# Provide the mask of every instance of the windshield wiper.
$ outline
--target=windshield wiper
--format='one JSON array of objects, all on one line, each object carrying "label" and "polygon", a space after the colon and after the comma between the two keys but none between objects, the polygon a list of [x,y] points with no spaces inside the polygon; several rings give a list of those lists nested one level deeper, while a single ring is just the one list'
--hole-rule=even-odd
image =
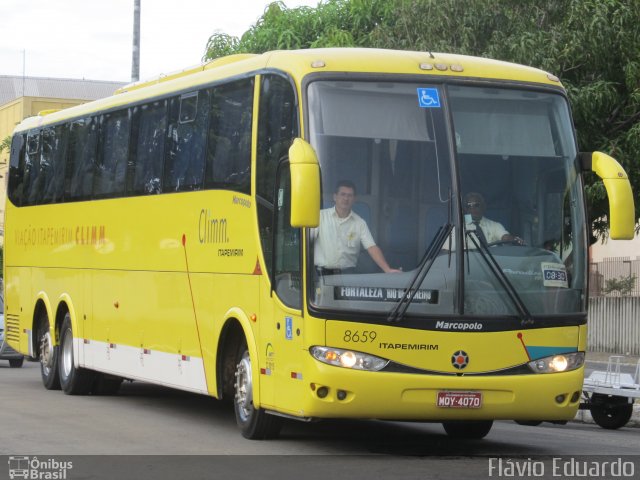
[{"label": "windshield wiper", "polygon": [[452,223],[447,223],[439,228],[438,232],[420,261],[417,267],[416,272],[408,286],[401,297],[397,302],[387,318],[387,322],[399,322],[403,317],[418,291],[418,288],[422,283],[433,264],[445,241],[449,236],[453,227]]},{"label": "windshield wiper", "polygon": [[[522,322],[523,326],[529,324],[533,324],[533,318],[520,296],[506,275],[502,270],[500,266],[486,244],[480,239],[474,230],[470,230],[466,232],[466,236],[470,237],[479,252],[506,292],[518,311],[519,315],[524,319]],[[467,260],[467,265],[471,264]],[[468,248],[467,255],[468,257]]]}]

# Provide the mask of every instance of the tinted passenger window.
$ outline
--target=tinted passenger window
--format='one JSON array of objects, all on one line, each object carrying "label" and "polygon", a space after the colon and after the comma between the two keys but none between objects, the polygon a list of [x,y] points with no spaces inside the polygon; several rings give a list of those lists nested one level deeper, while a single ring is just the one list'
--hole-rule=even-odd
[{"label": "tinted passenger window", "polygon": [[71,124],[69,134],[69,166],[66,175],[65,199],[74,200],[81,200],[90,198],[92,193],[98,132],[98,124],[97,119],[93,118],[74,120]]},{"label": "tinted passenger window", "polygon": [[[168,137],[166,165],[163,192],[175,191],[197,190],[202,188],[204,169],[207,123],[209,108],[209,91],[201,91],[187,94],[171,99],[169,106],[169,126],[167,130]],[[195,118],[192,120],[188,119],[188,115],[184,114],[184,120],[180,122],[181,105],[186,102],[189,106],[182,108],[193,111],[192,105],[194,101],[194,96],[197,97]]]},{"label": "tinted passenger window", "polygon": [[36,194],[35,188],[37,188],[39,169],[40,171],[40,132],[32,132],[27,135],[27,151],[25,156],[24,171],[24,179],[23,202],[24,205],[33,205],[35,200]]},{"label": "tinted passenger window", "polygon": [[[66,125],[59,125],[54,128],[43,131],[43,162],[46,156],[49,164],[45,178],[44,187],[42,197],[42,203],[54,203],[62,201],[64,190],[64,185],[67,142],[67,129]],[[41,163],[41,173],[43,170]]]},{"label": "tinted passenger window", "polygon": [[126,111],[103,115],[102,124],[102,153],[96,166],[94,182],[94,197],[118,196],[124,193],[126,168],[128,159],[130,126],[129,113]]},{"label": "tinted passenger window", "polygon": [[207,165],[207,173],[205,185],[209,188],[228,188],[246,193],[250,193],[251,139],[253,100],[253,79],[248,79],[214,88],[211,101],[211,112],[209,122]]},{"label": "tinted passenger window", "polygon": [[9,183],[8,187],[9,197],[13,204],[19,206],[23,204],[23,190],[24,186],[23,182],[24,178],[24,168],[26,148],[26,135],[24,134],[13,136],[11,146],[9,175]]},{"label": "tinted passenger window", "polygon": [[138,121],[134,176],[133,187],[134,192],[146,194],[156,194],[161,192],[161,184],[167,121],[167,101],[165,100],[140,106]]}]

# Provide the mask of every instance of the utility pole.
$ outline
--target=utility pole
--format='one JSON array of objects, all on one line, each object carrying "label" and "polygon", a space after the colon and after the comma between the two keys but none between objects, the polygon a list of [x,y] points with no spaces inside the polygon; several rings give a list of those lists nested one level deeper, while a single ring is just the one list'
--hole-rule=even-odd
[{"label": "utility pole", "polygon": [[140,63],[140,22],[141,0],[134,0],[133,44],[132,47],[132,60],[131,81],[135,82],[139,80]]}]

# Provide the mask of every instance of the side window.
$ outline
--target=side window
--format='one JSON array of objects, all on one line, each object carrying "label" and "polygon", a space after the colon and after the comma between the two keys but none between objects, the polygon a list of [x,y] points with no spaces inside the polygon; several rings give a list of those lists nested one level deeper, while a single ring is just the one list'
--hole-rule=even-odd
[{"label": "side window", "polygon": [[46,128],[41,131],[40,140],[40,155],[35,154],[36,160],[34,163],[30,182],[28,204],[35,205],[42,203],[43,197],[44,189],[51,175],[52,167],[52,159],[54,154],[55,140],[55,132],[53,128]]},{"label": "side window", "polygon": [[[45,153],[49,163],[48,172],[44,177],[42,199],[42,203],[54,203],[59,202],[63,199],[64,188],[65,168],[67,144],[67,129],[66,125],[59,125],[53,128],[43,131],[43,154],[41,164],[41,172],[43,172],[42,163],[44,163]],[[50,149],[50,153],[46,152]]]},{"label": "side window", "polygon": [[208,132],[207,163],[205,185],[208,188],[222,187],[250,194],[251,140],[254,81],[252,78],[216,87],[212,91],[211,105]]},{"label": "side window", "polygon": [[65,181],[65,201],[72,200],[85,200],[91,197],[95,167],[98,133],[98,123],[96,118],[88,118],[73,121],[70,126],[68,148],[69,146],[69,155]]},{"label": "side window", "polygon": [[23,205],[24,174],[26,146],[26,134],[17,134],[12,139],[10,156],[8,194],[9,198],[14,205],[19,206]]},{"label": "side window", "polygon": [[196,91],[173,98],[169,101],[169,122],[167,133],[166,163],[164,173],[163,192],[194,190],[200,190],[203,183],[207,126],[210,93],[206,90]]},{"label": "side window", "polygon": [[279,169],[279,173],[275,215],[276,219],[275,238],[274,267],[275,289],[278,296],[286,305],[295,308],[301,308],[302,304],[301,287],[300,248],[301,244],[300,240],[301,236],[300,229],[291,227],[290,215],[291,211],[291,182],[288,162],[284,162]]},{"label": "side window", "polygon": [[267,269],[272,269],[272,230],[275,200],[276,173],[280,160],[287,156],[289,147],[295,138],[299,136],[299,131],[295,91],[287,78],[278,75],[270,74],[261,76],[258,125],[256,177],[259,231]]},{"label": "side window", "polygon": [[23,205],[33,205],[32,201],[35,194],[32,196],[32,187],[36,184],[40,166],[40,131],[34,131],[27,134],[27,146],[24,165],[24,172],[23,201]]},{"label": "side window", "polygon": [[137,113],[137,140],[135,146],[135,167],[133,177],[133,192],[140,194],[156,194],[161,192],[161,185],[167,122],[167,101],[164,100],[142,105]]},{"label": "side window", "polygon": [[124,190],[126,169],[128,160],[130,125],[129,111],[121,111],[104,115],[102,119],[101,140],[101,154],[96,165],[94,181],[94,197],[100,198],[123,195]]}]

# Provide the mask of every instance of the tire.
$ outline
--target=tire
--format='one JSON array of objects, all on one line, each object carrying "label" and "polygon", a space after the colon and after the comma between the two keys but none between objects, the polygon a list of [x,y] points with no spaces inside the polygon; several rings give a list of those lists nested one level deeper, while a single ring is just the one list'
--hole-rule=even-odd
[{"label": "tire", "polygon": [[60,344],[58,364],[59,370],[60,385],[65,394],[74,395],[84,395],[89,393],[95,380],[95,373],[86,369],[75,367],[74,363],[73,346],[73,333],[69,312],[64,317],[60,334]]},{"label": "tire", "polygon": [[44,316],[40,320],[37,332],[37,350],[40,363],[41,376],[44,387],[48,390],[61,390],[58,368],[59,346],[55,345],[50,333],[48,317]]},{"label": "tire", "polygon": [[493,421],[489,420],[485,421],[461,421],[443,422],[442,424],[448,436],[458,439],[482,439],[489,433],[492,427]]},{"label": "tire", "polygon": [[24,361],[24,357],[20,357],[22,358],[10,359],[9,358],[9,363],[11,368],[21,368],[23,365]]},{"label": "tire", "polygon": [[605,429],[615,430],[625,426],[630,419],[633,413],[633,404],[627,403],[622,403],[622,400],[626,402],[626,398],[615,397],[603,395],[594,394],[591,399],[590,412],[596,424]]},{"label": "tire", "polygon": [[523,426],[538,426],[543,422],[541,421],[536,421],[530,420],[532,421],[519,420],[515,420],[516,423]]},{"label": "tire", "polygon": [[98,373],[95,377],[91,390],[92,395],[100,395],[104,396],[115,395],[117,394],[119,390],[123,380],[123,378],[102,373]]},{"label": "tire", "polygon": [[240,347],[236,358],[234,410],[237,424],[244,438],[256,440],[271,439],[278,437],[282,424],[282,418],[273,415],[267,414],[265,410],[260,408],[255,408],[253,404],[253,380],[252,376],[251,359],[245,342]]}]

